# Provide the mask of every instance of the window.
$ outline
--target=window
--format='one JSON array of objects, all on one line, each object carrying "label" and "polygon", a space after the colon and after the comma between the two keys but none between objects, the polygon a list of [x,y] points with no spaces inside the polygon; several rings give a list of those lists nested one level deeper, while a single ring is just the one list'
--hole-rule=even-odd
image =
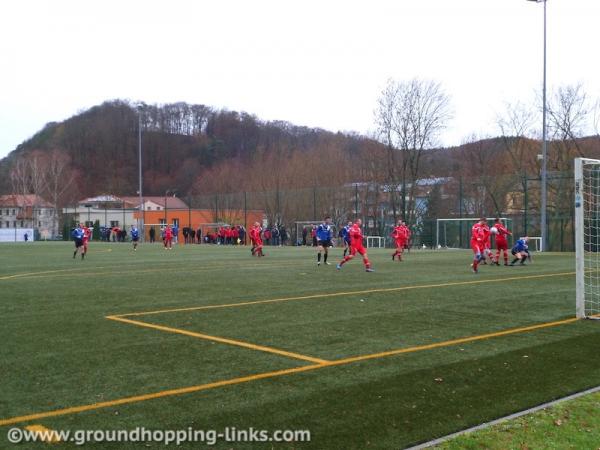
[{"label": "window", "polygon": [[23,228],[24,226],[24,222],[22,219],[20,222],[20,227]]},{"label": "window", "polygon": [[17,220],[13,221],[13,228],[16,228],[17,226],[17,222],[15,221]]},{"label": "window", "polygon": [[92,221],[86,221],[85,224],[85,226],[89,228],[93,228],[94,224],[94,222]]},{"label": "window", "polygon": [[6,228],[9,228],[10,226],[10,225],[9,221],[6,221]]},{"label": "window", "polygon": [[16,215],[16,211],[14,208],[12,211],[12,215]]},{"label": "window", "polygon": [[38,221],[38,227],[40,227],[41,229],[42,224],[41,226],[41,221]]},{"label": "window", "polygon": [[159,219],[159,225],[162,227],[166,225],[166,220],[164,218],[160,218],[162,219]]},{"label": "window", "polygon": [[173,218],[172,226],[175,227],[179,228],[179,219],[177,218]]},{"label": "window", "polygon": [[110,221],[110,224],[111,228],[118,227],[119,227],[119,221]]}]

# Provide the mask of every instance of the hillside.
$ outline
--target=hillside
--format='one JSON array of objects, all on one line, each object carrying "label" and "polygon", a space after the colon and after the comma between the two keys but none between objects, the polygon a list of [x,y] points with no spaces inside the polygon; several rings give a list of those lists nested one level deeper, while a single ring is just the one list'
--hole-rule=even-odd
[{"label": "hillside", "polygon": [[[286,122],[264,122],[252,115],[233,111],[217,110],[201,105],[179,103],[162,106],[141,105],[144,184],[144,192],[149,195],[160,195],[168,189],[187,194],[194,190],[194,186],[206,173],[228,167],[243,171],[245,167],[267,160],[279,159],[282,164],[296,154],[304,156],[318,151],[323,155],[334,150],[353,155],[366,146],[382,147],[375,142],[359,136],[337,134],[322,130],[295,126]],[[58,154],[67,159],[70,170],[75,176],[74,190],[81,196],[91,195],[102,192],[129,194],[137,190],[138,176],[138,109],[128,101],[114,100],[92,108],[59,123],[49,123],[0,162],[0,192],[11,191],[9,172],[19,158],[41,155]],[[289,180],[289,186],[303,182]]]},{"label": "hillside", "polygon": [[[162,105],[139,105],[123,100],[113,100],[91,108],[62,122],[48,124],[0,162],[0,193],[12,192],[15,182],[9,174],[19,173],[19,163],[33,160],[37,169],[51,165],[55,185],[50,196],[60,205],[87,196],[110,192],[119,195],[133,195],[138,189],[138,114],[141,121],[143,154],[144,189],[145,195],[162,195],[168,190],[176,190],[179,196],[225,192],[280,190],[319,186],[336,186],[355,181],[372,181],[384,184],[395,178],[397,184],[403,161],[402,151],[391,158],[397,169],[393,177],[388,149],[381,143],[360,135],[338,133],[298,126],[282,121],[266,122],[250,114],[182,103]],[[472,183],[489,186],[490,179],[499,175],[527,173],[535,178],[539,173],[540,142],[526,138],[502,136],[480,140],[476,139],[457,147],[428,150],[421,155],[417,177],[458,177],[471,179]],[[595,137],[590,138],[554,140],[549,144],[549,170],[560,171],[569,170],[573,156],[600,157],[600,141]],[[29,172],[23,171],[23,192],[35,186],[36,176],[29,163]]]}]

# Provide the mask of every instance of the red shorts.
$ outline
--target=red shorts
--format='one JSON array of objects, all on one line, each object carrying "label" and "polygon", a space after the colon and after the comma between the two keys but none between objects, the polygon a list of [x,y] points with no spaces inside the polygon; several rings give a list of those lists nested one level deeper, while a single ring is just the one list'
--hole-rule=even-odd
[{"label": "red shorts", "polygon": [[506,240],[498,240],[497,238],[496,243],[496,249],[499,250],[508,250],[508,244]]},{"label": "red shorts", "polygon": [[406,240],[402,239],[396,239],[395,242],[396,247],[399,248],[404,248],[406,245]]},{"label": "red shorts", "polygon": [[355,256],[357,252],[358,253],[362,256],[366,253],[366,249],[362,245],[360,246],[351,246],[350,253],[350,255]]},{"label": "red shorts", "polygon": [[484,244],[481,242],[475,241],[471,241],[471,247],[473,251],[474,254],[482,254],[484,250]]}]

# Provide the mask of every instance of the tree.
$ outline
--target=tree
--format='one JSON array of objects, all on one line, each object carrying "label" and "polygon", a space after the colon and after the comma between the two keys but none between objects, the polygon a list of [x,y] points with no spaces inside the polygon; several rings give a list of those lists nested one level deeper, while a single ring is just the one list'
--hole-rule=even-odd
[{"label": "tree", "polygon": [[[414,221],[415,194],[419,177],[421,173],[421,162],[424,151],[434,147],[440,134],[452,116],[450,109],[450,99],[438,82],[414,79],[407,82],[397,82],[390,80],[380,96],[375,114],[375,120],[379,130],[380,139],[388,148],[388,182],[391,192],[396,192],[396,187],[400,185],[400,205],[402,217],[410,223]],[[395,193],[390,197],[395,204]],[[394,219],[396,219],[396,213],[394,208]]]}]

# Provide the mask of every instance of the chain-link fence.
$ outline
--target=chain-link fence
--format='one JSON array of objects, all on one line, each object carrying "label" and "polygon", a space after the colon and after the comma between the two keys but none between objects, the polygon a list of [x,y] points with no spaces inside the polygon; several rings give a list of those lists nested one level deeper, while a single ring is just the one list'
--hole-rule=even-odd
[{"label": "chain-link fence", "polygon": [[[488,217],[506,217],[514,236],[541,237],[540,217],[541,183],[539,176],[523,174],[494,177],[454,177],[421,179],[413,186],[391,185],[377,182],[353,183],[336,187],[318,187],[288,190],[275,190],[197,195],[181,197],[190,209],[178,211],[178,226],[195,228],[198,224],[194,211],[203,211],[202,222],[218,224],[242,225],[247,229],[258,219],[266,227],[276,226],[287,231],[287,244],[298,244],[301,229],[320,222],[326,216],[330,216],[337,230],[341,229],[347,222],[356,218],[362,218],[365,235],[386,237],[388,245],[392,244],[389,235],[397,219],[405,219],[412,231],[412,246],[433,248],[440,244],[438,219],[450,219]],[[573,176],[569,173],[548,173],[548,251],[574,251],[574,224],[572,203],[573,189]],[[68,227],[72,226],[75,215],[81,220],[92,222],[99,228],[118,226],[123,229],[135,222],[134,211],[124,209],[115,213],[110,211],[100,212],[100,217],[92,217],[86,209],[72,212],[77,214],[63,214],[64,236]],[[443,231],[443,244],[448,247],[469,248],[471,222],[466,221],[447,221]]]}]

